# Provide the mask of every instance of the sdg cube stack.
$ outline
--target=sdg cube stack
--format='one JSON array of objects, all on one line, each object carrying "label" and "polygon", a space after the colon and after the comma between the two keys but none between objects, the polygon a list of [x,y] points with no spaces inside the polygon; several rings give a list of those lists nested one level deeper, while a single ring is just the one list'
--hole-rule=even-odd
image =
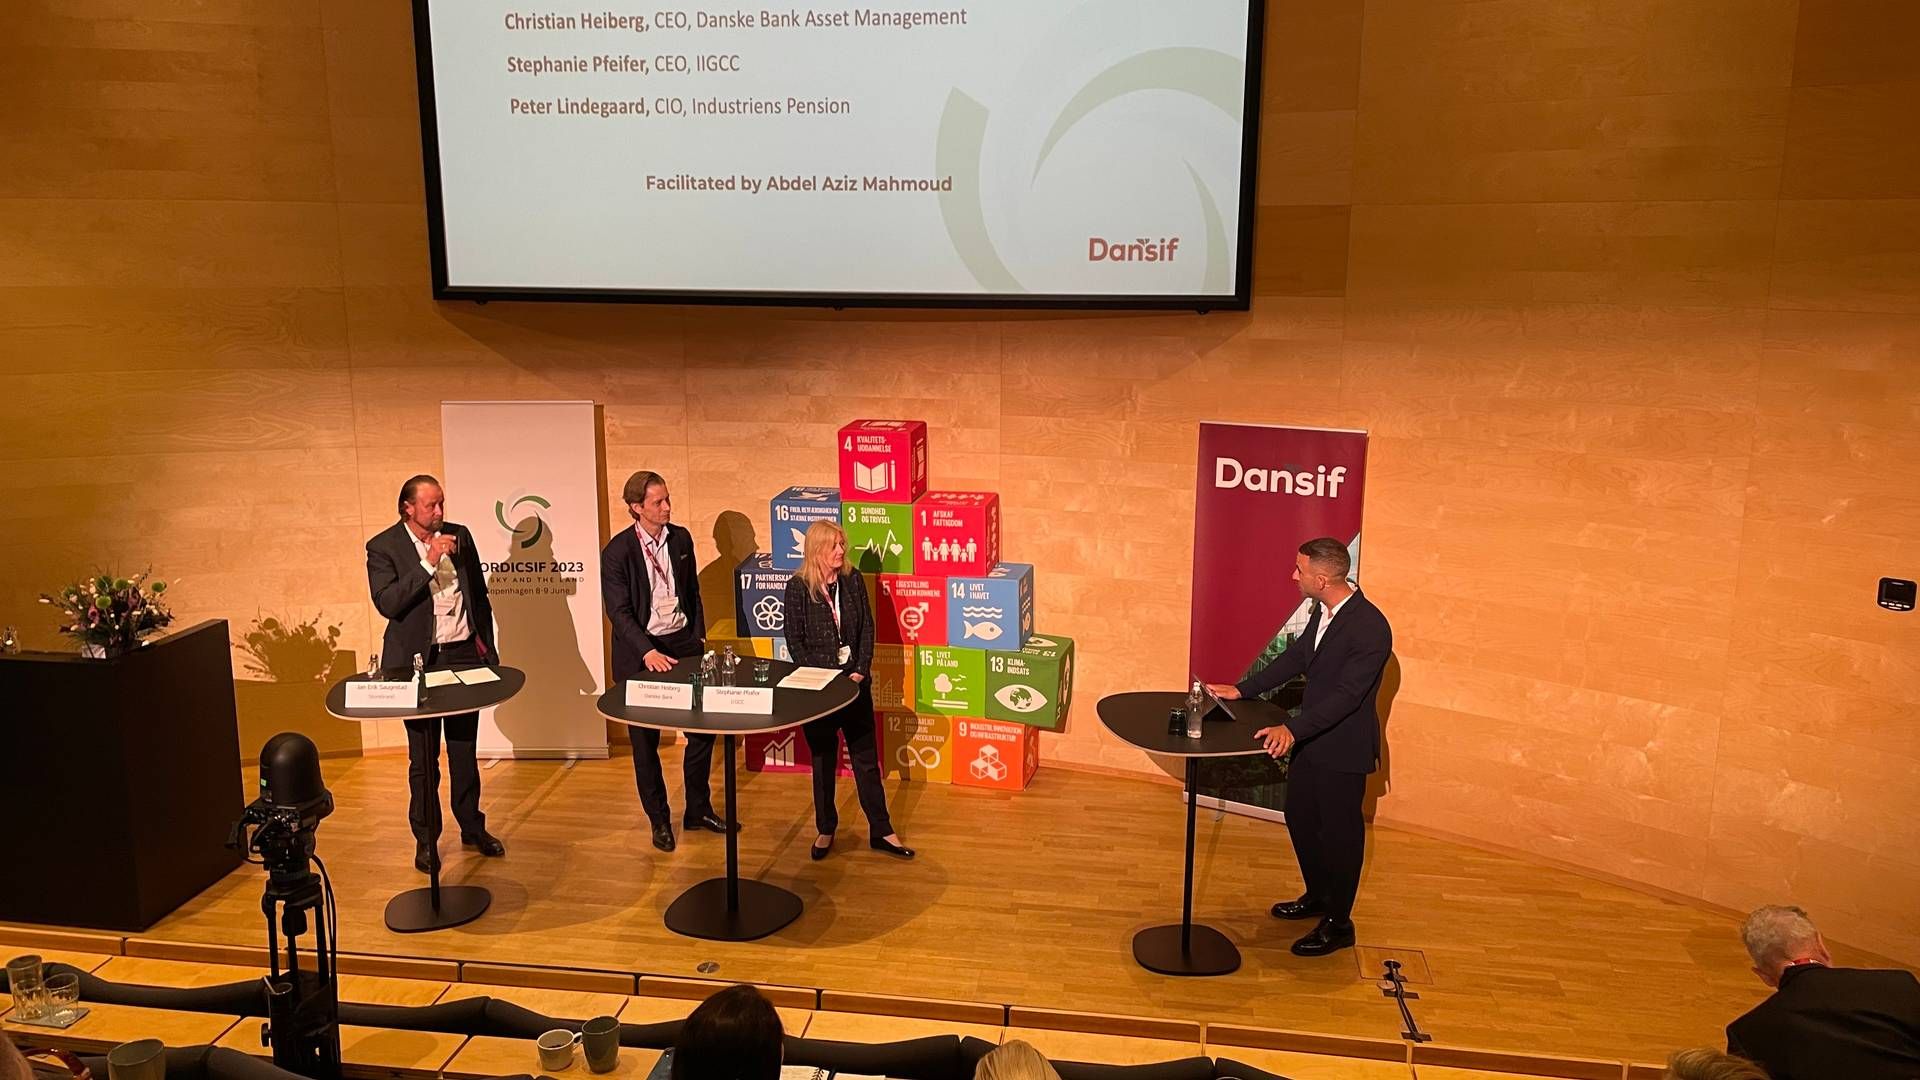
[{"label": "sdg cube stack", "polygon": [[[923,421],[855,420],[838,433],[839,488],[792,486],[769,501],[769,552],[752,555],[735,569],[735,647],[744,654],[790,659],[784,638],[784,583],[802,564],[805,531],[816,520],[838,520],[848,538],[848,558],[865,579],[876,624],[873,690],[883,773],[900,778],[1016,791],[1026,789],[1038,767],[1038,732],[1063,727],[1071,701],[1074,642],[1061,636],[1035,634],[1035,567],[1002,560],[998,493],[928,490],[927,424]],[[798,730],[747,738],[746,764],[750,770],[806,772],[813,766]]]}]

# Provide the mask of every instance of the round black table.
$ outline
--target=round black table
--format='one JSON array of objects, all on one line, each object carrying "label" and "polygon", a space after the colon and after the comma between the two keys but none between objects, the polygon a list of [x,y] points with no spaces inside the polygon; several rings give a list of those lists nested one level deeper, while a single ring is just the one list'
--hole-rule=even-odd
[{"label": "round black table", "polygon": [[1111,695],[1100,700],[1096,709],[1103,724],[1122,740],[1151,754],[1185,758],[1186,818],[1185,883],[1182,922],[1143,929],[1133,939],[1134,958],[1144,968],[1162,974],[1196,976],[1219,975],[1236,971],[1241,959],[1236,947],[1219,930],[1192,922],[1196,814],[1197,758],[1243,756],[1266,752],[1254,731],[1283,722],[1288,714],[1278,706],[1257,699],[1229,703],[1240,718],[1231,718],[1223,709],[1214,709],[1204,721],[1202,738],[1192,739],[1168,732],[1169,710],[1186,706],[1186,694],[1178,692],[1133,692]]},{"label": "round black table", "polygon": [[[741,881],[738,870],[736,803],[736,736],[782,731],[831,714],[858,698],[858,686],[843,673],[817,692],[775,686],[800,665],[769,659],[769,678],[763,685],[752,680],[756,658],[742,656],[733,684],[737,687],[766,687],[774,689],[772,714],[706,713],[701,707],[685,710],[625,706],[625,684],[613,685],[598,700],[598,709],[605,718],[631,726],[723,736],[724,743],[724,791],[726,832],[726,875],[698,882],[670,904],[663,920],[669,929],[686,936],[725,941],[753,940],[772,934],[797,919],[804,907],[799,896],[784,888],[756,880]],[[679,660],[673,670],[662,673],[646,672],[638,681],[689,683],[699,661]]]},{"label": "round black table", "polygon": [[[436,840],[429,864],[429,887],[408,890],[394,896],[385,909],[385,925],[395,933],[413,933],[450,928],[473,921],[488,909],[492,896],[485,887],[471,885],[441,886],[438,838],[443,827],[438,786],[439,763],[437,759],[429,765],[435,777],[431,830]],[[338,719],[361,722],[436,718],[472,712],[500,704],[514,697],[525,685],[525,673],[517,668],[501,666],[491,668],[498,680],[471,685],[458,683],[427,689],[416,709],[347,708],[346,701],[347,684],[367,679],[364,673],[341,680],[327,690],[326,711]],[[413,677],[412,669],[386,669],[381,674],[382,679],[405,680]],[[428,670],[456,670],[451,668],[432,668]]]}]

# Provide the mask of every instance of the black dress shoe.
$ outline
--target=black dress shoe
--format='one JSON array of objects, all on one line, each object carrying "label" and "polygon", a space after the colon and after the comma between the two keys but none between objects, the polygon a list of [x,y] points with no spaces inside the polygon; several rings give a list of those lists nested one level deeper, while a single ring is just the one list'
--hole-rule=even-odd
[{"label": "black dress shoe", "polygon": [[915,857],[915,853],[912,849],[905,846],[892,843],[880,837],[873,837],[870,841],[871,848],[904,860],[910,860]]},{"label": "black dress shoe", "polygon": [[829,833],[825,838],[827,842],[823,846],[817,839],[810,849],[810,858],[814,861],[822,860],[829,854],[832,848],[833,836]]},{"label": "black dress shoe", "polygon": [[1337,928],[1324,918],[1321,923],[1291,946],[1291,952],[1297,956],[1312,957],[1328,955],[1338,950],[1351,947],[1355,944],[1355,930],[1351,923],[1342,928]]},{"label": "black dress shoe", "polygon": [[491,857],[499,857],[504,855],[506,850],[503,842],[491,834],[484,831],[477,835],[462,834],[461,841],[464,846],[475,848],[484,856]]},{"label": "black dress shoe", "polygon": [[1285,920],[1301,920],[1323,916],[1324,912],[1319,903],[1310,896],[1304,895],[1295,900],[1278,902],[1271,906],[1270,912],[1273,917]]},{"label": "black dress shoe", "polygon": [[[729,831],[726,823],[711,812],[683,818],[683,828],[690,830],[704,830],[724,835]],[[737,832],[740,827],[737,822],[732,830]]]},{"label": "black dress shoe", "polygon": [[672,828],[668,823],[652,826],[652,844],[659,850],[665,852],[675,851],[676,843]]},{"label": "black dress shoe", "polygon": [[433,860],[437,854],[435,846],[428,844],[417,844],[414,864],[417,871],[423,873],[431,873]]}]

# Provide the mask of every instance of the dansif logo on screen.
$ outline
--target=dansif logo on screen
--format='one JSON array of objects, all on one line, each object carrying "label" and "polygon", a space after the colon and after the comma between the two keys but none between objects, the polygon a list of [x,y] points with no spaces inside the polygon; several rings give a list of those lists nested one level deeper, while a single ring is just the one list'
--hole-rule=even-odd
[{"label": "dansif logo on screen", "polygon": [[1124,240],[1088,237],[1087,261],[1094,263],[1108,262],[1140,263],[1173,262],[1181,242],[1179,236],[1157,238],[1139,238]]}]

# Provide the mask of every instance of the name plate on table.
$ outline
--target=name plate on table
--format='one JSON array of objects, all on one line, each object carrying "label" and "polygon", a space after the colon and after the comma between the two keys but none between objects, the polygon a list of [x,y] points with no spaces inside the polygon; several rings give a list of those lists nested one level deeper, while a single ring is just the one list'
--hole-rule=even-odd
[{"label": "name plate on table", "polygon": [[694,706],[692,685],[683,683],[673,683],[637,680],[628,680],[626,684],[625,706],[630,707],[640,707],[691,711]]},{"label": "name plate on table", "polygon": [[703,691],[702,707],[704,712],[763,715],[772,714],[774,697],[772,688],[760,687],[726,687],[708,686]]},{"label": "name plate on table", "polygon": [[415,681],[388,681],[356,680],[346,684],[345,707],[352,709],[413,709],[418,707],[418,687]]}]

